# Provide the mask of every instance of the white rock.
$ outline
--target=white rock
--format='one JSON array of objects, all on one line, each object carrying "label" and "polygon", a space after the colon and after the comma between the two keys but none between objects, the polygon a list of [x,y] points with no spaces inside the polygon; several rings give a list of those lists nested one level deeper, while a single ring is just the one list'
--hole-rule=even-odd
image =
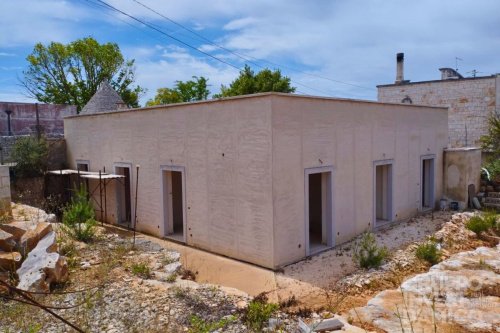
[{"label": "white rock", "polygon": [[167,274],[172,274],[177,273],[180,269],[182,265],[180,262],[173,262],[175,263],[171,263],[167,265],[166,265],[164,269]]},{"label": "white rock", "polygon": [[55,252],[57,248],[56,237],[55,232],[51,231],[39,241],[37,245],[30,253],[17,272],[20,281],[18,285],[19,289],[42,292],[46,292],[50,291],[50,285],[54,282],[63,282],[67,280],[68,274],[68,267],[65,257],[61,256]]}]

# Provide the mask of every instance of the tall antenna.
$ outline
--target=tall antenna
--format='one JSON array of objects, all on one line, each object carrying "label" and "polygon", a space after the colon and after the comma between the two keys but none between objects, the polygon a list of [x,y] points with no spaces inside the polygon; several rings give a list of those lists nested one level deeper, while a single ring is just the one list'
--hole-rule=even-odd
[{"label": "tall antenna", "polygon": [[462,61],[464,60],[458,57],[455,57],[455,63],[456,67],[455,65],[455,69],[458,73],[458,61]]}]

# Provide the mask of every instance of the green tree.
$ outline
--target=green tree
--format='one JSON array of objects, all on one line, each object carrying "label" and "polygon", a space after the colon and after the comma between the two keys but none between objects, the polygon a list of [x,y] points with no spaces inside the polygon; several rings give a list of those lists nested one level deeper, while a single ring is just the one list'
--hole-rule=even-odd
[{"label": "green tree", "polygon": [[490,153],[486,160],[487,162],[485,165],[486,169],[488,169],[493,180],[494,179],[500,181],[500,115],[492,114],[488,120],[488,133],[481,138],[482,144],[482,148],[486,151]]},{"label": "green tree", "polygon": [[23,72],[23,78],[21,82],[25,87],[29,94],[41,102],[48,103],[70,104],[76,105],[79,112],[96,91],[102,81],[107,80],[120,95],[126,104],[132,107],[139,107],[138,98],[144,90],[139,86],[132,87],[135,71],[134,60],[125,60],[117,44],[113,43],[99,44],[94,38],[88,37],[65,44],[53,42],[47,45],[37,43],[32,52],[27,58],[29,65],[27,70]]},{"label": "green tree", "polygon": [[145,106],[149,106],[167,104],[205,100],[207,99],[210,92],[207,84],[208,80],[202,76],[201,77],[193,76],[193,80],[184,81],[176,81],[174,88],[159,88],[154,98],[149,100]]},{"label": "green tree", "polygon": [[297,89],[291,86],[291,81],[289,77],[283,76],[279,70],[272,71],[269,69],[264,69],[255,74],[249,66],[245,64],[245,68],[241,71],[239,75],[228,87],[221,85],[221,93],[214,95],[214,98],[226,97],[250,94],[262,92],[277,92],[292,93]]},{"label": "green tree", "polygon": [[11,153],[11,160],[16,164],[14,170],[16,177],[26,178],[40,176],[47,170],[47,159],[49,151],[48,144],[43,138],[40,140],[30,136],[21,137],[16,140]]}]

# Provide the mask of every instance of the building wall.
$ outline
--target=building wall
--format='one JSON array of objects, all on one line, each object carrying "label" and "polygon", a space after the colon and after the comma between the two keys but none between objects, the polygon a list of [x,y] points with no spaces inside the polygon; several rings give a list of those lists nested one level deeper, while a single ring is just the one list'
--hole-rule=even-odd
[{"label": "building wall", "polygon": [[305,214],[305,169],[333,166],[333,216],[335,244],[340,244],[373,227],[374,211],[374,161],[393,160],[393,211],[395,220],[404,220],[417,213],[421,199],[420,181],[422,156],[435,155],[435,202],[439,200],[442,194],[443,150],[447,145],[447,110],[443,109],[353,101],[273,96],[273,180],[275,265],[279,266],[302,259],[306,255]]},{"label": "building wall", "polygon": [[459,202],[460,209],[467,209],[469,197],[468,194],[468,189],[469,185],[475,185],[475,192],[479,192],[481,172],[481,150],[478,148],[456,148],[454,149],[448,149],[445,151],[444,172],[444,194],[447,199]]},{"label": "building wall", "polygon": [[[159,236],[163,235],[161,166],[180,166],[185,167],[187,216],[187,244],[273,269],[305,257],[305,168],[333,166],[333,199],[335,244],[346,241],[365,230],[373,227],[373,171],[375,161],[393,159],[394,185],[394,212],[396,221],[407,218],[418,212],[420,191],[421,155],[435,154],[436,199],[440,198],[442,191],[442,152],[447,143],[447,109],[274,94],[263,94],[215,101],[157,107],[132,111],[70,117],[65,119],[65,134],[70,166],[75,169],[77,160],[89,160],[91,171],[104,170],[113,171],[113,163],[129,163],[133,167],[131,191],[135,193],[136,165],[140,165],[138,196],[138,229]],[[116,222],[116,180],[107,185],[107,222]],[[97,181],[90,181],[91,191],[97,187]]]},{"label": "building wall", "polygon": [[495,111],[500,113],[500,74],[495,77],[489,77],[470,79],[431,81],[397,85],[378,86],[378,101],[383,102],[401,103],[405,97],[409,97],[414,104],[421,105],[449,107],[449,143],[451,147],[480,146],[479,138],[487,132],[487,119]]},{"label": "building wall", "polygon": [[[68,151],[68,161],[73,169],[77,160],[89,160],[91,171],[103,170],[112,171],[114,162],[132,163],[132,193],[135,193],[136,165],[140,165],[138,190],[137,229],[162,237],[163,235],[161,166],[185,166],[187,218],[187,244],[267,267],[273,267],[272,210],[271,115],[269,98],[247,98],[241,99],[170,106],[133,111],[108,113],[92,116],[78,116],[65,119],[65,133]],[[116,221],[116,200],[115,191],[116,181],[111,181],[107,187],[107,213],[109,222]],[[97,186],[97,181],[90,181],[91,190]]]},{"label": "building wall", "polygon": [[[24,135],[36,132],[36,104],[30,103],[0,102],[0,136],[4,136],[8,135],[8,123],[6,110],[12,111],[11,116],[11,130],[13,135]],[[39,123],[43,131],[49,137],[64,135],[63,116],[76,115],[76,106],[55,104],[38,104],[39,116]]]}]

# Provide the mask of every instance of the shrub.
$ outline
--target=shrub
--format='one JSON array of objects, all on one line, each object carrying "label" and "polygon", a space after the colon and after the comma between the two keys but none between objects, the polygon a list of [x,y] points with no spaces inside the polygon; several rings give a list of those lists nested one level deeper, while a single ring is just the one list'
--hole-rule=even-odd
[{"label": "shrub", "polygon": [[84,188],[82,188],[76,192],[69,205],[64,209],[63,216],[63,230],[72,237],[80,241],[87,242],[91,241],[95,236],[95,231],[96,221],[94,218],[94,209],[89,199],[87,199],[87,194]]},{"label": "shrub", "polygon": [[466,228],[474,232],[478,235],[482,232],[486,231],[494,226],[495,220],[490,217],[486,215],[486,218],[485,218],[481,216],[472,216],[466,224]]},{"label": "shrub", "polygon": [[374,234],[370,232],[365,232],[356,246],[354,250],[353,259],[360,267],[365,268],[376,268],[380,266],[383,261],[388,255],[388,251],[386,247],[378,247]]},{"label": "shrub", "polygon": [[433,241],[429,241],[420,245],[419,245],[416,251],[416,255],[418,259],[424,260],[433,265],[438,263],[440,261],[441,253],[437,246],[437,243]]},{"label": "shrub", "polygon": [[488,171],[490,175],[491,180],[500,180],[500,159],[494,159],[492,160],[484,165],[484,166]]},{"label": "shrub", "polygon": [[265,298],[256,298],[249,303],[244,316],[244,320],[247,326],[256,331],[260,332],[264,326],[269,320],[273,313],[278,310],[279,307],[278,304],[271,303],[267,303]]},{"label": "shrub", "polygon": [[131,271],[133,275],[139,276],[143,278],[147,279],[151,277],[151,272],[149,266],[145,263],[141,263],[143,262],[139,263],[135,263],[131,265]]},{"label": "shrub", "polygon": [[188,331],[190,333],[208,333],[219,330],[225,327],[225,326],[236,319],[232,316],[223,318],[218,321],[212,322],[208,322],[196,315],[192,315],[190,319],[190,324],[191,326]]},{"label": "shrub", "polygon": [[44,139],[38,140],[33,137],[28,136],[26,137],[21,137],[17,139],[12,149],[11,156],[11,160],[17,164],[13,169],[16,177],[26,178],[40,176],[46,171],[47,165],[46,163],[49,150],[47,143]]}]

